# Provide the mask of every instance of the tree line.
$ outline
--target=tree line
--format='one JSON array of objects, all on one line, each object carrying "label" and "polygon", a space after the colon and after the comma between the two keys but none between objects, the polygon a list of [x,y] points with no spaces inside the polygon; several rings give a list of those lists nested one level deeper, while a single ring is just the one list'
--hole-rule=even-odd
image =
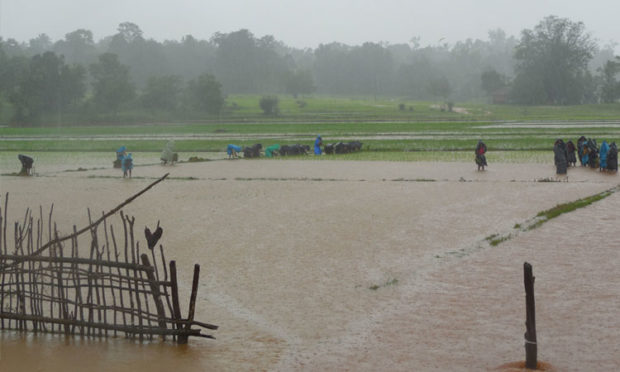
[{"label": "tree line", "polygon": [[128,22],[120,24],[115,34],[95,42],[91,30],[80,29],[66,34],[64,40],[52,41],[45,33],[27,42],[0,39],[0,108],[5,114],[10,111],[11,122],[35,125],[41,122],[66,122],[67,115],[82,121],[117,121],[119,112],[138,111],[166,112],[172,115],[219,115],[226,107],[226,94],[294,95],[323,94],[339,95],[396,96],[414,100],[442,99],[446,101],[491,99],[496,102],[534,105],[543,104],[558,105],[615,102],[620,95],[620,85],[617,78],[620,71],[620,57],[614,56],[612,47],[600,47],[587,32],[583,23],[548,15],[533,28],[523,30],[519,38],[508,36],[501,29],[489,31],[488,40],[471,40],[424,46],[415,38],[408,44],[368,43],[352,46],[336,42],[320,45],[315,49],[292,48],[270,36],[257,37],[247,30],[215,34],[208,40],[200,40],[188,35],[179,40],[158,41],[146,38],[138,25]]}]

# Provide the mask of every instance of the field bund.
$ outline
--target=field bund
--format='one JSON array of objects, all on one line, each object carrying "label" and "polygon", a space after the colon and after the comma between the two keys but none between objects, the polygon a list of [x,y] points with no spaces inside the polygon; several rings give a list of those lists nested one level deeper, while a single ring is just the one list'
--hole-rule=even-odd
[{"label": "field bund", "polygon": [[[617,192],[597,203],[551,220],[535,230],[517,232],[516,226],[534,217],[539,211],[610,189],[618,184],[619,177],[584,168],[569,169],[567,182],[540,182],[556,180],[553,164],[491,164],[486,172],[477,172],[474,162],[407,162],[223,160],[167,166],[155,165],[134,167],[134,179],[122,179],[120,170],[111,168],[73,172],[37,170],[43,176],[28,178],[0,176],[0,192],[9,192],[9,224],[23,217],[25,207],[47,211],[53,202],[58,229],[64,232],[87,225],[87,207],[95,216],[114,207],[168,171],[170,177],[123,210],[136,218],[138,230],[161,222],[166,259],[177,259],[181,294],[189,292],[193,262],[201,263],[201,274],[196,317],[220,326],[215,340],[192,340],[188,347],[156,343],[138,345],[124,339],[96,340],[3,332],[0,336],[0,370],[64,370],[117,371],[190,370],[237,371],[249,370],[454,371],[486,370],[524,359],[525,305],[522,265],[525,260],[534,266],[539,358],[561,371],[608,371],[620,369],[620,249],[619,221],[620,197]],[[515,233],[511,238],[495,246],[489,245],[488,236]],[[186,312],[188,298],[181,298],[182,310]]]}]

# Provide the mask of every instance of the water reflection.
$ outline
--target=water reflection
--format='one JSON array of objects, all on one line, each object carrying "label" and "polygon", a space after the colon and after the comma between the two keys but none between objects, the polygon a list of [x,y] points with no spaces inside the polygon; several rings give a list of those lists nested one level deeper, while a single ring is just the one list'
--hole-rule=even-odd
[{"label": "water reflection", "polygon": [[165,342],[158,341],[141,342],[120,338],[109,338],[105,339],[81,337],[80,336],[68,337],[61,335],[25,333],[20,332],[2,331],[0,335],[0,372],[23,371],[144,371],[205,370],[207,362],[201,359],[209,357],[209,345],[199,341],[194,345],[177,345],[171,341]]}]

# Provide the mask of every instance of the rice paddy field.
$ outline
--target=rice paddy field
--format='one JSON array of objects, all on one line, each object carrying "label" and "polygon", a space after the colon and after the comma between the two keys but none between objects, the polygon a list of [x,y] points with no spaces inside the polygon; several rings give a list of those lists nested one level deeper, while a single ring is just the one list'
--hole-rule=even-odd
[{"label": "rice paddy field", "polygon": [[[556,138],[576,141],[580,135],[620,143],[620,108],[613,106],[574,108],[523,108],[463,105],[468,113],[439,113],[428,103],[413,103],[415,119],[407,119],[408,112],[394,112],[398,102],[357,101],[324,103],[325,121],[314,121],[293,114],[298,105],[282,102],[283,116],[269,121],[248,108],[252,97],[238,97],[236,116],[226,122],[176,123],[121,126],[53,128],[0,128],[0,205],[5,206],[5,192],[10,194],[7,213],[9,225],[23,217],[25,208],[47,210],[52,204],[60,232],[87,225],[87,208],[97,213],[109,210],[167,172],[170,177],[123,209],[140,226],[162,224],[166,258],[178,260],[180,293],[190,292],[192,264],[202,265],[195,318],[219,326],[215,340],[192,340],[185,347],[157,341],[140,343],[120,338],[103,339],[0,331],[0,370],[95,371],[213,370],[220,371],[523,371],[525,319],[523,262],[531,262],[536,280],[538,358],[545,371],[620,371],[620,297],[618,213],[620,202],[618,174],[578,166],[569,168],[567,176],[556,176],[552,147]],[[312,144],[317,133],[327,142],[362,140],[362,151],[354,154],[227,160],[226,144]],[[132,179],[123,178],[120,170],[112,168],[116,148],[126,145],[136,161]],[[487,142],[489,167],[482,172],[476,170],[473,150],[478,139]],[[174,140],[181,161],[173,166],[160,164],[159,155],[168,140]],[[18,177],[20,152],[35,158],[35,177]],[[181,298],[183,313],[187,310],[187,298]]]},{"label": "rice paddy field", "polygon": [[[174,140],[178,152],[222,152],[230,142],[242,146],[260,143],[266,147],[272,144],[312,144],[317,134],[322,135],[325,143],[356,140],[364,143],[363,153],[372,160],[374,152],[395,152],[393,160],[409,160],[400,153],[419,151],[470,151],[479,139],[483,139],[492,151],[514,151],[549,150],[557,138],[576,140],[581,135],[611,142],[620,140],[620,104],[549,107],[525,107],[521,106],[470,104],[457,105],[452,112],[440,111],[436,102],[411,102],[399,99],[377,100],[358,98],[311,97],[296,100],[289,97],[280,97],[281,113],[277,116],[266,116],[260,113],[257,96],[230,96],[227,112],[218,117],[206,117],[189,121],[178,121],[154,117],[152,121],[140,124],[108,124],[85,126],[78,123],[63,127],[16,128],[8,126],[0,127],[0,151],[51,151],[110,152],[124,144],[132,152],[159,152],[167,141]],[[403,105],[406,110],[399,110],[397,105]]]}]

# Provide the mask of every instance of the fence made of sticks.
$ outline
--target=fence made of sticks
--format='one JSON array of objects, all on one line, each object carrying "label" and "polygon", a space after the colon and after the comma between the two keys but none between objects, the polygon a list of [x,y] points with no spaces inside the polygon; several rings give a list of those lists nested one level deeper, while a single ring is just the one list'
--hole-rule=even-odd
[{"label": "fence made of sticks", "polygon": [[[74,225],[72,234],[62,236],[53,220],[53,205],[45,215],[41,206],[37,212],[27,208],[23,218],[14,223],[12,236],[9,240],[7,214],[9,194],[4,196],[4,203],[0,203],[0,329],[40,332],[48,332],[97,337],[121,336],[143,340],[169,337],[177,343],[186,343],[190,336],[215,338],[201,332],[205,329],[216,330],[217,326],[194,320],[195,307],[199,281],[200,266],[195,264],[187,315],[182,317],[180,304],[176,262],[172,260],[167,263],[162,244],[157,244],[164,230],[158,225],[153,233],[146,227],[143,241],[137,232],[135,218],[123,213],[122,208],[156,184],[165,179],[166,175],[94,221],[88,209],[89,225],[79,230]],[[119,222],[116,229],[112,221]]]}]

